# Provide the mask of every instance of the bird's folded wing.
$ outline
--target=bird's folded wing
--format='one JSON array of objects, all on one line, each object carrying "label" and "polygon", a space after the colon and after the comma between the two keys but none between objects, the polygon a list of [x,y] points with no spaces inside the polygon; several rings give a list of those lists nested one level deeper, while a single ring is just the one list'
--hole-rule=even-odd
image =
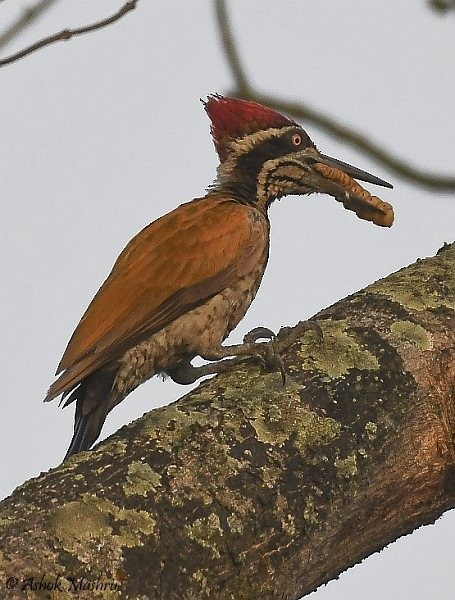
[{"label": "bird's folded wing", "polygon": [[149,225],[130,241],[117,260],[110,274],[87,309],[71,338],[56,373],[64,371],[49,389],[46,401],[74,388],[79,382],[102,365],[119,356],[131,346],[164,327],[182,314],[201,304],[236,280],[249,272],[260,259],[267,243],[266,220],[253,215],[254,208],[221,198],[208,197],[185,204]]}]

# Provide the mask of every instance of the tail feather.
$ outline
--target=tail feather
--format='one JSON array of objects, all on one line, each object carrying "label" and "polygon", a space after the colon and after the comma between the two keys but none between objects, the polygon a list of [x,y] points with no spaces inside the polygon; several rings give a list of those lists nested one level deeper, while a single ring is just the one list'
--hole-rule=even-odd
[{"label": "tail feather", "polygon": [[112,401],[112,385],[115,378],[116,370],[111,367],[98,370],[89,376],[74,390],[66,401],[64,407],[76,400],[74,431],[70,445],[65,456],[64,461],[74,454],[89,449],[99,436],[103,425],[109,412],[115,405]]},{"label": "tail feather", "polygon": [[74,433],[70,445],[64,458],[64,462],[71,456],[79,452],[84,451],[89,449],[99,436],[103,425],[107,416],[107,412],[105,410],[101,411],[96,409],[85,415],[84,414],[75,417]]}]

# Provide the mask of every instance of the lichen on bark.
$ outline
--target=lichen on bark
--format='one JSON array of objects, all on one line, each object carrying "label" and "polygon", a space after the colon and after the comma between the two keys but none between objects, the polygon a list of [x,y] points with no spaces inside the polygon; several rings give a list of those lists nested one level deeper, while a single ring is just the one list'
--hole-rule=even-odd
[{"label": "lichen on bark", "polygon": [[[116,589],[80,591],[79,598],[202,599],[299,598],[351,565],[424,522],[430,522],[455,504],[454,329],[453,322],[455,249],[453,245],[435,257],[418,262],[315,315],[324,333],[322,343],[312,331],[285,347],[290,332],[284,328],[278,336],[288,377],[287,386],[282,387],[280,373],[265,373],[253,361],[246,361],[235,371],[207,381],[175,403],[148,413],[87,453],[83,453],[18,488],[0,507],[0,581],[13,575],[22,578],[61,575],[64,582],[81,577],[93,582],[100,577],[117,585]],[[61,590],[28,591],[28,598],[63,598]],[[17,589],[8,591],[8,599],[23,597]]]}]

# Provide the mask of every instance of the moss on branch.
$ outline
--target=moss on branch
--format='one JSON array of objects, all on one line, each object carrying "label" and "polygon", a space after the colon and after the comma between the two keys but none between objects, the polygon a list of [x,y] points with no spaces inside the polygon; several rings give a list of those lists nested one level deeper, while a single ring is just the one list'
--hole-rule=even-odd
[{"label": "moss on branch", "polygon": [[[321,343],[311,331],[287,347],[283,354],[289,382],[283,389],[279,373],[265,373],[249,360],[240,369],[205,382],[174,404],[151,411],[95,448],[24,484],[0,505],[0,580],[60,577],[61,589],[27,591],[27,598],[72,598],[71,580],[115,582],[115,588],[80,591],[78,598],[203,599],[293,599],[302,596],[392,540],[437,517],[455,504],[454,308],[455,290],[455,247],[451,245],[432,258],[422,260],[333,305],[316,316],[325,335]],[[7,598],[24,598],[24,593],[17,588],[5,591]],[[285,348],[290,329],[280,331],[278,342]]]}]

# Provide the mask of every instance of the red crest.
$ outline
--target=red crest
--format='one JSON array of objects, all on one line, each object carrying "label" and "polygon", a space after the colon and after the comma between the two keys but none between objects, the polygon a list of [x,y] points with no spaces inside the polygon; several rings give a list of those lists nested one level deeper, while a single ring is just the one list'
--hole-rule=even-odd
[{"label": "red crest", "polygon": [[239,138],[255,132],[272,128],[278,128],[297,125],[294,121],[269,108],[255,102],[218,95],[210,95],[204,107],[211,121],[211,132],[217,152],[222,161],[225,157],[224,147],[226,142],[229,138]]}]

